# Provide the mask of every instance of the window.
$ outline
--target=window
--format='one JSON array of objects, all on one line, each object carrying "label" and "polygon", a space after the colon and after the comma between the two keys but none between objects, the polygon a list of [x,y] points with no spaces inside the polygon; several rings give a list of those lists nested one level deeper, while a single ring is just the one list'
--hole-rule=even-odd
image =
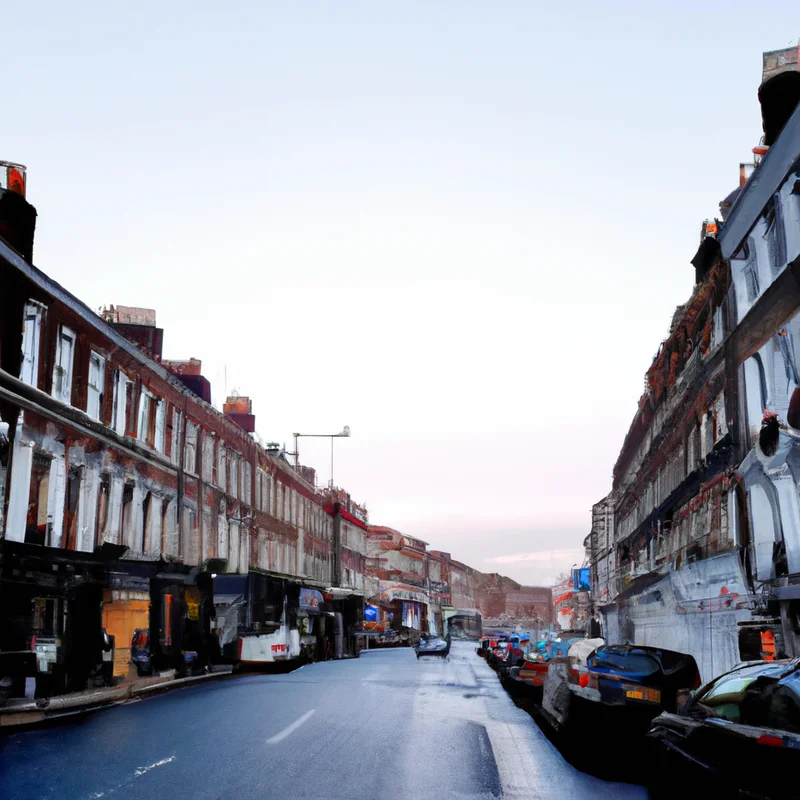
[{"label": "window", "polygon": [[25,309],[22,350],[23,354],[23,361],[20,375],[20,379],[31,386],[38,386],[39,361],[41,338],[42,307],[35,303],[27,303]]},{"label": "window", "polygon": [[214,482],[216,472],[214,458],[214,439],[210,434],[204,433],[202,443],[202,477],[204,481],[209,483]]},{"label": "window", "polygon": [[25,536],[25,542],[31,544],[45,545],[47,541],[48,516],[49,481],[51,462],[48,458],[38,453],[34,453],[31,473],[29,495],[28,512]]},{"label": "window", "polygon": [[128,381],[125,387],[125,392],[126,396],[125,403],[125,434],[131,436],[136,437],[136,415],[135,392],[136,388],[134,382]]},{"label": "window", "polygon": [[116,371],[113,387],[112,420],[112,426],[114,431],[121,436],[125,434],[126,430],[126,405],[128,397],[128,388],[129,382],[125,374],[121,371]]},{"label": "window", "polygon": [[787,261],[786,248],[786,242],[783,215],[779,194],[777,192],[771,200],[765,212],[765,220],[767,227],[764,237],[768,246],[770,264],[773,274],[777,274]]},{"label": "window", "polygon": [[170,431],[170,456],[172,465],[178,465],[180,460],[180,455],[179,451],[181,438],[182,414],[178,409],[173,406],[172,413]]},{"label": "window", "polygon": [[97,545],[102,545],[108,525],[108,517],[110,490],[110,478],[108,474],[102,474],[98,494],[98,502],[96,518],[96,534],[95,541]]},{"label": "window", "polygon": [[67,504],[64,519],[64,534],[66,538],[66,549],[73,550],[79,549],[78,534],[78,523],[82,476],[80,467],[70,467],[67,479],[66,498]]},{"label": "window", "polygon": [[252,467],[250,462],[246,460],[243,460],[243,474],[241,492],[241,499],[249,506],[252,502]]},{"label": "window", "polygon": [[238,456],[232,450],[229,455],[229,492],[234,498],[238,497]]},{"label": "window", "polygon": [[198,427],[187,418],[186,423],[186,435],[184,451],[184,470],[193,474],[197,474],[197,449]]},{"label": "window", "polygon": [[256,469],[255,496],[255,507],[259,510],[263,510],[263,492],[262,494],[263,486],[262,480],[263,474],[260,469]]},{"label": "window", "polygon": [[122,544],[131,547],[130,537],[131,538],[133,518],[133,484],[127,483],[123,487],[122,504]]},{"label": "window", "polygon": [[753,261],[744,268],[744,274],[748,301],[752,303],[757,299],[760,293],[759,281],[758,280],[757,266]]},{"label": "window", "polygon": [[105,369],[105,358],[102,356],[92,351],[90,355],[86,413],[95,420],[101,420],[104,393]]},{"label": "window", "polygon": [[239,497],[243,502],[249,505],[250,503],[251,492],[249,480],[249,472],[250,464],[244,457],[240,457],[240,461],[239,490],[240,490]]},{"label": "window", "polygon": [[153,403],[155,411],[154,418],[154,436],[150,443],[153,448],[158,452],[163,454],[165,451],[165,429],[166,403],[163,399],[157,398],[153,398]]},{"label": "window", "polygon": [[139,404],[138,431],[138,440],[148,443],[152,442],[151,425],[155,425],[155,420],[152,406],[153,397],[144,388],[141,393]]},{"label": "window", "polygon": [[223,442],[221,440],[217,445],[217,467],[216,484],[224,491],[226,491],[226,449]]},{"label": "window", "polygon": [[134,549],[139,552],[143,553],[149,551],[152,517],[151,517],[153,501],[151,492],[147,492],[144,498],[142,506],[141,524],[141,528],[138,534]]},{"label": "window", "polygon": [[55,362],[54,366],[52,395],[58,400],[66,404],[71,404],[72,379],[75,342],[75,334],[66,327],[60,326],[56,346]]}]

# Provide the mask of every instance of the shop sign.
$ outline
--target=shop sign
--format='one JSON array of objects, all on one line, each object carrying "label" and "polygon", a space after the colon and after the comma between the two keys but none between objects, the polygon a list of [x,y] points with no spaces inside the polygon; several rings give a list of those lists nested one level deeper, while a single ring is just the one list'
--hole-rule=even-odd
[{"label": "shop sign", "polygon": [[301,609],[316,611],[319,611],[323,601],[322,593],[312,589],[302,588],[300,592],[299,604]]}]

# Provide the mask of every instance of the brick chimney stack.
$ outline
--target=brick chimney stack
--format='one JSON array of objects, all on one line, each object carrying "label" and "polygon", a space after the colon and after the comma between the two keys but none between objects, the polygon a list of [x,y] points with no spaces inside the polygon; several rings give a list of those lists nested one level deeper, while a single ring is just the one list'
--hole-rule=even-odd
[{"label": "brick chimney stack", "polygon": [[223,413],[228,419],[248,433],[255,433],[255,417],[252,412],[252,402],[249,397],[233,395],[228,397],[223,406]]},{"label": "brick chimney stack", "polygon": [[761,105],[764,136],[764,146],[768,148],[773,145],[800,102],[800,44],[789,48],[763,53],[762,82],[758,92],[759,101]]}]

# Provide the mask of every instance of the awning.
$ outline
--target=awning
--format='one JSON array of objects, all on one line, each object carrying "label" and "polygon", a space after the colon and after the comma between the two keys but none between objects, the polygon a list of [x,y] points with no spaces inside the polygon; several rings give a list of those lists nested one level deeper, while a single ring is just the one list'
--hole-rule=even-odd
[{"label": "awning", "polygon": [[331,587],[324,589],[324,593],[329,595],[335,599],[344,599],[352,596],[363,597],[364,593],[354,589],[352,589],[337,587]]},{"label": "awning", "polygon": [[319,611],[323,601],[322,594],[317,590],[305,588],[301,588],[299,599],[299,608],[308,611]]}]

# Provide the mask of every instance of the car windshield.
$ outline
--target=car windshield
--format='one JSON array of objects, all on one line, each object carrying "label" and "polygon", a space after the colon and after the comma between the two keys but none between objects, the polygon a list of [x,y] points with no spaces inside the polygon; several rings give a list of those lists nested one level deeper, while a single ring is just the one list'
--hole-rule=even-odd
[{"label": "car windshield", "polygon": [[591,666],[629,673],[634,673],[646,675],[652,674],[660,670],[659,662],[654,657],[641,653],[629,653],[611,650],[598,649],[591,660]]},{"label": "car windshield", "polygon": [[785,668],[781,668],[768,664],[759,664],[737,670],[720,677],[704,692],[697,695],[697,700],[704,705],[709,706],[717,705],[730,700],[731,697],[742,693],[756,680],[761,677],[773,676],[777,678]]}]

